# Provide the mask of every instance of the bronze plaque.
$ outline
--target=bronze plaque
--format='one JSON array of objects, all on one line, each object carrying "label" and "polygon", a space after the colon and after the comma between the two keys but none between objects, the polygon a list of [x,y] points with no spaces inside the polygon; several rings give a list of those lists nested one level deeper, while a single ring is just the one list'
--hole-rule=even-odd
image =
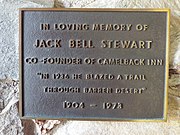
[{"label": "bronze plaque", "polygon": [[131,10],[120,9],[20,9],[20,87],[21,91],[20,110],[22,118],[55,119],[108,120],[166,120],[168,65],[169,9],[163,9]]}]

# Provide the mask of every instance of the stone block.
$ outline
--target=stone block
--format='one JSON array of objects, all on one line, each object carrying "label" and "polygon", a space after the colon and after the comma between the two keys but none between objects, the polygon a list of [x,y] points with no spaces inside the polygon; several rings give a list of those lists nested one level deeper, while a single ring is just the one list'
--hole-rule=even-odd
[{"label": "stone block", "polygon": [[43,0],[41,3],[40,0],[37,3],[25,0],[0,0],[0,46],[0,70],[1,68],[0,74],[0,78],[5,78],[5,76],[8,76],[12,78],[17,79],[19,78],[19,67],[18,63],[19,57],[18,53],[19,39],[19,8],[42,8],[53,7],[54,3],[53,0],[48,0],[44,6]]}]

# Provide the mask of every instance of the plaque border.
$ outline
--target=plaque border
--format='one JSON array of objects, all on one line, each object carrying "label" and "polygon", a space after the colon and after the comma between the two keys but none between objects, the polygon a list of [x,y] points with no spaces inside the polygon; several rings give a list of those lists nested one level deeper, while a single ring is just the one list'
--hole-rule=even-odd
[{"label": "plaque border", "polygon": [[[91,121],[115,121],[134,122],[165,122],[167,121],[168,103],[168,87],[169,67],[169,56],[170,36],[170,9],[168,8],[135,8],[137,9],[129,8],[19,8],[19,109],[18,107],[20,118],[23,119],[29,119],[48,120],[77,120],[82,121],[86,120]],[[163,117],[161,118],[144,119],[120,118],[91,118],[85,117],[87,118],[77,117],[67,117],[69,118],[53,117],[28,117],[23,115],[23,71],[23,57],[22,53],[23,49],[23,31],[22,33],[23,27],[23,12],[25,12],[26,11],[45,11],[43,12],[50,11],[64,11],[69,12],[67,11],[74,12],[116,12],[120,11],[129,12],[163,12],[167,13],[166,28],[166,49],[165,56],[166,54],[165,60],[166,58],[165,72],[164,101],[164,110]]]}]

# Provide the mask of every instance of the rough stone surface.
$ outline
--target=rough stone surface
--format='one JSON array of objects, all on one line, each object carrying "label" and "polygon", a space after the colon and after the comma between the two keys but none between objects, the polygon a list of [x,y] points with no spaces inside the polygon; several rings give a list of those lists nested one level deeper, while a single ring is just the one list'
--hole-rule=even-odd
[{"label": "rough stone surface", "polygon": [[47,7],[53,7],[54,5],[54,0],[23,0],[26,1],[32,1],[34,3],[40,4]]},{"label": "rough stone surface", "polygon": [[0,135],[14,135],[18,134],[19,135],[23,134],[22,129],[21,121],[20,120],[17,107],[16,104],[18,101],[19,96],[18,81],[15,81],[10,79],[6,79],[4,80],[0,80]]},{"label": "rough stone surface", "polygon": [[59,120],[34,120],[35,123],[38,130],[37,133],[42,134],[46,134],[58,125],[63,123],[62,119],[61,121]]},{"label": "rough stone surface", "polygon": [[53,0],[46,2],[47,3],[43,5],[43,1],[40,3],[39,1],[39,4],[30,1],[24,0],[0,0],[0,45],[0,70],[1,68],[0,74],[0,78],[5,78],[5,76],[8,76],[15,79],[18,79],[19,75],[18,60],[18,56],[19,36],[19,30],[18,26],[19,20],[19,13],[18,8],[24,8],[26,7],[31,8],[35,8],[52,7],[54,4]]},{"label": "rough stone surface", "polygon": [[[5,78],[5,75],[14,79],[1,79],[0,82],[0,135],[19,135],[23,134],[28,135],[42,135],[40,134],[49,135],[92,135],[96,134],[107,135],[179,135],[180,133],[180,64],[180,0],[109,0],[111,1],[103,0],[53,0],[31,0],[0,0],[0,70],[0,78]],[[18,86],[18,46],[19,42],[18,29],[18,8],[29,7],[27,8],[38,7],[52,7],[53,5],[57,8],[63,8],[61,7],[70,8],[162,8],[167,7],[171,9],[171,17],[170,50],[170,66],[169,73],[170,71],[169,82],[169,97],[168,118],[168,122],[147,122],[149,123],[141,122],[115,122],[107,121],[109,122],[95,121],[70,121],[48,120],[20,120],[17,109],[18,107],[17,103],[19,98],[18,95],[19,91]]]}]

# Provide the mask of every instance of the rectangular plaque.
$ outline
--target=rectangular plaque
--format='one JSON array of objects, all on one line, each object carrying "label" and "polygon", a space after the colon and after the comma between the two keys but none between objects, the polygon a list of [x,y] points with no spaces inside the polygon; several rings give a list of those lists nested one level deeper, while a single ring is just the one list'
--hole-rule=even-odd
[{"label": "rectangular plaque", "polygon": [[20,88],[21,92],[20,97],[20,113],[23,118],[67,119],[106,120],[166,120],[167,108],[167,90],[168,68],[169,20],[169,9],[126,9],[34,9],[20,9]]}]

